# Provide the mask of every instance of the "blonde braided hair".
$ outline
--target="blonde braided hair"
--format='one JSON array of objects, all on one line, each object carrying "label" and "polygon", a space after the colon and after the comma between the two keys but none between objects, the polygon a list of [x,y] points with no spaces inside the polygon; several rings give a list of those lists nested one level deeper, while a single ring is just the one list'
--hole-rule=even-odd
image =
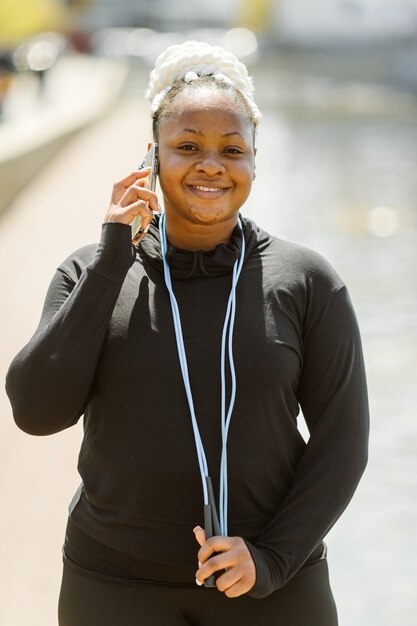
[{"label": "blonde braided hair", "polygon": [[177,81],[183,81],[189,83],[203,76],[211,76],[214,80],[231,86],[242,94],[249,108],[254,126],[258,125],[262,117],[254,99],[254,88],[252,79],[249,75],[246,66],[233,54],[218,46],[212,46],[206,42],[188,41],[182,44],[169,46],[157,59],[155,65],[150,75],[150,80],[146,94],[147,99],[151,102],[151,110],[154,117]]}]

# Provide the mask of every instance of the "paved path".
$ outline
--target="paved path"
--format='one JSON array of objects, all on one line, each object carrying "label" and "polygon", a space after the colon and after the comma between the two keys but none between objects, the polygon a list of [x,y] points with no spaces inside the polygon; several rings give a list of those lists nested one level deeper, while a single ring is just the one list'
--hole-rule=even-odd
[{"label": "paved path", "polygon": [[[38,175],[0,221],[0,276],[1,292],[0,323],[1,342],[0,367],[2,381],[9,361],[29,338],[37,325],[46,289],[57,264],[75,249],[99,239],[101,222],[109,201],[112,184],[137,166],[146,149],[148,138],[148,111],[136,100],[121,104],[109,117],[74,138],[44,171]],[[67,505],[80,480],[75,468],[82,431],[81,425],[51,437],[35,438],[22,433],[14,426],[7,398],[1,389],[0,398],[0,436],[1,446],[0,469],[0,490],[2,497],[0,524],[0,624],[4,626],[56,626],[56,606],[61,574],[61,547],[64,535]],[[31,267],[36,268],[37,281],[32,280]]]}]

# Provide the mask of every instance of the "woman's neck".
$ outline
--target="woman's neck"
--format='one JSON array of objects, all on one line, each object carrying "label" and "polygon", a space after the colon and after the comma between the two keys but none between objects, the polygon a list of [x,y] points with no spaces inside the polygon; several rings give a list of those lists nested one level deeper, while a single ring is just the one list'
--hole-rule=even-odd
[{"label": "woman's neck", "polygon": [[171,246],[182,249],[194,251],[201,250],[210,250],[215,248],[219,243],[230,243],[233,231],[237,222],[237,216],[226,221],[214,224],[194,224],[190,222],[181,222],[176,216],[170,219],[170,215],[166,213],[166,225],[167,237]]}]

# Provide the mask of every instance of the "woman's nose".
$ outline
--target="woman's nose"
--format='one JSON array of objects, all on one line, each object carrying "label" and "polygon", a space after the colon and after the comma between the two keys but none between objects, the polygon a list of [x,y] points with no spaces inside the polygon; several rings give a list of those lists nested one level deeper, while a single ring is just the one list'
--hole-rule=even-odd
[{"label": "woman's nose", "polygon": [[223,164],[220,159],[213,155],[206,155],[196,163],[196,167],[197,171],[202,172],[210,176],[213,176],[225,173],[225,168]]}]

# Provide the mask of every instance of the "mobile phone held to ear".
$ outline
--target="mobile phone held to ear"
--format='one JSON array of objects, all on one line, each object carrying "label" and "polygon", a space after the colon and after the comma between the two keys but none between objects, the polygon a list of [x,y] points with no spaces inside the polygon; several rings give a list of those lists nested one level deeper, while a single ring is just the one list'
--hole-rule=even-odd
[{"label": "mobile phone held to ear", "polygon": [[[150,167],[149,182],[149,188],[151,191],[155,191],[158,171],[158,161],[159,147],[157,143],[153,143],[148,145],[148,151],[139,168],[142,169],[146,167]],[[132,232],[132,243],[137,245],[144,231],[141,227],[142,218],[140,216],[136,216],[131,224]]]}]

